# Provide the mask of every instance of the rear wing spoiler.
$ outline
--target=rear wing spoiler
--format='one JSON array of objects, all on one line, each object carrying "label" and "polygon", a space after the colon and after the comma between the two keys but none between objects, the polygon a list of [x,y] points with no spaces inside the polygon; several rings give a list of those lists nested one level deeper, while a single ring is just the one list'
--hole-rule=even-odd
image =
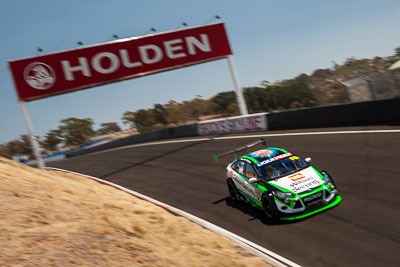
[{"label": "rear wing spoiler", "polygon": [[214,160],[218,163],[219,162],[219,158],[230,154],[235,154],[235,160],[237,157],[237,153],[259,144],[264,144],[262,145],[266,146],[266,142],[262,137],[259,141],[253,142],[237,148],[222,153],[217,155],[215,154],[213,154],[213,156]]}]

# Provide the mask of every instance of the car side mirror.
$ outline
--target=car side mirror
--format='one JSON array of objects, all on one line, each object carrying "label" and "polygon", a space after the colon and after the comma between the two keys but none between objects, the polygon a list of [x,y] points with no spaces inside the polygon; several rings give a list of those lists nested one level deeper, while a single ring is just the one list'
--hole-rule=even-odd
[{"label": "car side mirror", "polygon": [[305,158],[305,162],[310,163],[311,163],[312,159],[310,157],[306,157],[308,158]]},{"label": "car side mirror", "polygon": [[250,178],[249,180],[249,184],[250,183],[252,184],[257,183],[258,179],[256,178]]}]

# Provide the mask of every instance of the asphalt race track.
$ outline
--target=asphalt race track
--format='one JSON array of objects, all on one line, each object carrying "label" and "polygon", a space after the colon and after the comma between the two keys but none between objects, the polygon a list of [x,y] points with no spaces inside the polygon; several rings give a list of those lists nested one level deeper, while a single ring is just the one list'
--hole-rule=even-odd
[{"label": "asphalt race track", "polygon": [[[284,222],[272,225],[264,221],[262,213],[246,204],[232,204],[226,186],[225,165],[232,160],[234,156],[227,156],[218,163],[213,162],[212,153],[220,153],[258,139],[253,138],[205,140],[133,147],[116,150],[111,150],[51,163],[51,166],[79,172],[105,179],[156,199],[195,215],[250,240],[303,266],[400,266],[400,159],[400,132],[395,133],[366,133],[283,136],[266,137],[268,145],[286,148],[304,157],[312,156],[312,164],[318,169],[328,171],[335,180],[343,201],[339,206],[305,219],[293,222]],[[400,130],[400,127],[377,127],[337,128],[291,131],[276,131],[263,133],[268,134],[296,132],[333,131],[387,129]]]}]

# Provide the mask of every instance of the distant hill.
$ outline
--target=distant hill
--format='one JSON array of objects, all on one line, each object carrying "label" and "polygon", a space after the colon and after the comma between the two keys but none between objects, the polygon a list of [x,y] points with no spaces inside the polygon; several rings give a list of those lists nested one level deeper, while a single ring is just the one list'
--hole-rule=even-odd
[{"label": "distant hill", "polygon": [[[383,99],[387,98],[400,97],[400,70],[387,70],[393,63],[400,59],[399,55],[385,57],[376,57],[372,59],[359,59],[349,58],[341,65],[335,64],[333,68],[321,69],[316,70],[310,75],[302,74],[292,79],[286,81],[299,81],[307,83],[317,96],[320,105],[343,103],[345,102],[366,100],[371,99]],[[352,95],[357,95],[357,97],[352,97]]]}]

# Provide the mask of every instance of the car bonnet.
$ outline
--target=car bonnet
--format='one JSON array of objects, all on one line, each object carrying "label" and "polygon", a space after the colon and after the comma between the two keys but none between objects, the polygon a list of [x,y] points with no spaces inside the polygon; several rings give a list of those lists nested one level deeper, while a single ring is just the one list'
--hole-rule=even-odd
[{"label": "car bonnet", "polygon": [[267,182],[269,183],[285,189],[297,194],[304,192],[310,189],[316,188],[322,185],[322,181],[320,177],[316,171],[310,166],[298,172],[276,179]]}]

